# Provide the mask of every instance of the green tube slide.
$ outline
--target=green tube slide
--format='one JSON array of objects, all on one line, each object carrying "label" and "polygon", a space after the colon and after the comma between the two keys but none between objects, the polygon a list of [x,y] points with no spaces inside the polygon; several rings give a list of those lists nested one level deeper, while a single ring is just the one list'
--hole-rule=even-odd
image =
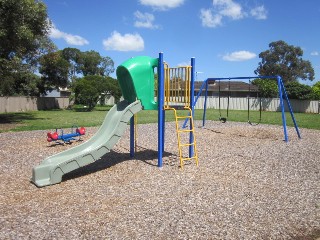
[{"label": "green tube slide", "polygon": [[32,173],[32,177],[31,181],[37,186],[42,187],[62,182],[62,176],[76,169],[94,162],[110,151],[120,138],[127,128],[127,124],[132,116],[136,113],[143,109],[140,101],[136,101],[130,104],[125,100],[113,106],[106,116],[103,123],[95,135],[86,142],[82,144],[47,158],[42,161],[41,164],[33,168]]},{"label": "green tube slide", "polygon": [[80,145],[44,159],[39,165],[33,168],[31,181],[38,187],[42,187],[53,184],[60,183],[63,175],[79,168],[94,162],[110,151],[120,138],[127,127],[127,123],[133,115],[143,109],[157,109],[157,104],[154,100],[154,69],[158,64],[158,59],[145,56],[141,56],[127,60],[117,68],[117,77],[123,94],[124,100],[113,107],[106,116],[103,123],[95,135],[86,142]]},{"label": "green tube slide", "polygon": [[128,102],[132,102],[137,100],[137,99],[141,101],[144,110],[157,110],[157,104],[154,100],[154,87],[155,83],[154,78],[154,68],[158,66],[158,58],[151,58],[147,56],[139,56],[130,59],[119,65],[116,72],[123,96]]}]

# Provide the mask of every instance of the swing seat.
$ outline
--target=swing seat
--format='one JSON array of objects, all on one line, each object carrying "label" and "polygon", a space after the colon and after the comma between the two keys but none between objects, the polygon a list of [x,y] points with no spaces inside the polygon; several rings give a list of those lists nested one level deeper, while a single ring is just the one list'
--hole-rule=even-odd
[{"label": "swing seat", "polygon": [[222,123],[226,123],[227,119],[228,118],[222,117],[219,118],[219,119]]},{"label": "swing seat", "polygon": [[261,120],[260,120],[256,123],[252,123],[249,119],[248,122],[251,126],[255,126],[259,125]]}]

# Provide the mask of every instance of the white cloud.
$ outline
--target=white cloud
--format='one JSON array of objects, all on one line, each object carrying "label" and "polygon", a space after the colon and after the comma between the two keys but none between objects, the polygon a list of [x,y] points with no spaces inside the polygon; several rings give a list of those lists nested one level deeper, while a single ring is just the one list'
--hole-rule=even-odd
[{"label": "white cloud", "polygon": [[135,27],[143,28],[156,29],[160,27],[158,26],[153,23],[155,19],[154,15],[146,12],[147,13],[141,13],[140,11],[136,11],[134,14],[135,18],[137,19],[134,24]]},{"label": "white cloud", "polygon": [[167,10],[169,9],[178,7],[183,4],[185,0],[139,0],[142,5],[150,6],[157,10]]},{"label": "white cloud", "polygon": [[267,12],[264,6],[262,5],[260,6],[259,6],[255,8],[251,9],[250,13],[252,17],[253,16],[255,18],[259,20],[262,20],[267,19]]},{"label": "white cloud", "polygon": [[252,59],[256,57],[256,54],[248,51],[237,51],[235,52],[229,53],[223,56],[223,60],[228,61],[244,61]]},{"label": "white cloud", "polygon": [[241,5],[237,3],[232,0],[213,0],[213,7],[218,11],[220,15],[232,18],[233,19],[239,19],[243,18],[245,14],[242,9]]},{"label": "white cloud", "polygon": [[121,35],[118,31],[114,31],[108,39],[103,40],[103,45],[105,49],[105,50],[126,51],[140,51],[144,50],[144,41],[142,37],[138,34],[127,34]]},{"label": "white cloud", "polygon": [[64,39],[67,43],[71,45],[75,45],[80,46],[89,44],[89,41],[82,37],[77,35],[73,35],[68,33],[63,32],[56,28],[56,27],[53,23],[52,26],[49,31],[49,35],[51,38],[58,39]]},{"label": "white cloud", "polygon": [[315,56],[319,56],[320,54],[318,51],[314,51],[310,53],[312,54],[310,55]]},{"label": "white cloud", "polygon": [[212,7],[208,9],[201,9],[200,14],[200,18],[204,27],[211,27],[213,28],[222,25],[224,19],[238,20],[252,16],[256,19],[267,19],[267,11],[263,5],[254,8],[250,8],[245,10],[242,5],[233,0],[212,0]]},{"label": "white cloud", "polygon": [[222,16],[218,14],[216,15],[212,15],[212,11],[209,9],[201,9],[200,14],[200,18],[204,27],[213,27],[213,28],[218,26],[222,24],[221,22],[222,18]]}]

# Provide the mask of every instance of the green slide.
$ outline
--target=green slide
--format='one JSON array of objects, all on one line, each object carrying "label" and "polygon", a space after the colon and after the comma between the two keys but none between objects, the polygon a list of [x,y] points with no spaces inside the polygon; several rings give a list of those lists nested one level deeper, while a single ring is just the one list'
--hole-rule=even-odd
[{"label": "green slide", "polygon": [[33,168],[31,181],[38,187],[42,187],[53,184],[60,183],[63,175],[93,162],[99,159],[105,154],[109,152],[118,141],[124,132],[131,117],[142,109],[147,110],[153,110],[157,109],[157,104],[154,100],[154,69],[158,64],[158,59],[145,56],[137,56],[126,61],[117,68],[117,76],[124,100],[113,107],[106,116],[103,123],[95,135],[86,142],[80,145],[44,159],[39,165]]},{"label": "green slide", "polygon": [[43,160],[41,164],[33,168],[31,181],[37,186],[40,187],[60,183],[63,175],[76,169],[94,162],[99,159],[105,154],[109,152],[118,141],[127,128],[127,123],[134,114],[142,110],[142,106],[139,100],[130,104],[127,100],[124,100],[112,107],[106,116],[103,123],[95,135],[86,142],[82,144],[47,158]]}]

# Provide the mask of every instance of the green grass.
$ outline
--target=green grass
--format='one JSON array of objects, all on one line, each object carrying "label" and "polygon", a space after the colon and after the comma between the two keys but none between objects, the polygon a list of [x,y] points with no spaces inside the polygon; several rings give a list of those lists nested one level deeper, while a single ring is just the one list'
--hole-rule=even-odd
[{"label": "green grass", "polygon": [[[83,126],[87,127],[92,126],[97,126],[101,125],[106,113],[111,107],[109,106],[99,106],[95,108],[95,110],[90,112],[84,108],[78,107],[72,110],[59,110],[37,111],[24,112],[14,113],[0,113],[0,132],[9,131],[19,131],[42,130],[47,129],[66,128],[70,128],[75,125],[76,126]],[[1,130],[1,126],[9,125],[13,123],[13,128],[4,127]]]},{"label": "green grass", "polygon": [[[299,127],[302,128],[316,129],[320,130],[320,114],[293,113]],[[262,112],[261,123],[264,124],[278,125],[282,125],[282,117],[281,112]],[[247,111],[233,110],[229,112],[228,121],[247,122],[248,120],[248,115]],[[215,120],[219,120],[219,110],[209,109],[206,115],[206,119]],[[259,122],[259,111],[250,111],[250,120],[253,124]],[[294,126],[290,113],[287,112],[285,113],[287,122],[287,126]],[[203,111],[199,110],[196,114],[195,119],[201,120]],[[221,113],[222,117],[226,117],[226,111],[222,109]]]},{"label": "green grass", "polygon": [[[320,130],[320,114],[295,113],[294,115],[297,123],[300,128],[316,129]],[[281,112],[262,112],[261,124],[282,125],[282,119]],[[227,121],[243,122],[247,122],[248,118],[248,114],[247,111],[235,110],[229,110],[228,116]],[[157,111],[143,111],[138,113],[138,119],[139,123],[157,122]],[[206,112],[206,120],[212,120],[219,121],[220,114],[218,110],[214,109],[208,109]],[[253,124],[259,122],[259,111],[250,111],[250,120]],[[195,120],[202,120],[203,116],[203,110],[195,110]],[[173,111],[166,111],[166,121],[174,121],[174,115]],[[287,121],[287,126],[294,126],[290,113],[285,113]],[[221,115],[223,118],[227,116],[226,110],[222,110]]]},{"label": "green grass", "polygon": [[[19,131],[42,130],[61,128],[67,129],[72,127],[73,125],[86,127],[95,126],[100,126],[102,123],[110,106],[97,106],[91,113],[81,106],[77,106],[72,110],[61,110],[39,111],[12,113],[0,113],[0,132],[11,131]],[[313,114],[295,113],[295,117],[299,127],[302,128],[316,129],[320,130],[320,114]],[[281,112],[262,112],[262,119],[261,123],[276,125],[282,125]],[[138,113],[138,123],[152,123],[157,122],[157,111],[150,111],[146,110]],[[231,110],[229,113],[228,121],[247,122],[247,111],[239,111]],[[219,110],[207,109],[206,120],[219,120]],[[250,111],[250,120],[253,122],[257,122],[259,118],[259,111]],[[173,111],[166,111],[166,121],[174,121],[174,116]],[[203,110],[195,110],[195,120],[202,120]],[[286,112],[287,126],[293,126],[290,114]],[[222,109],[221,114],[224,118],[226,115],[226,111]]]}]

